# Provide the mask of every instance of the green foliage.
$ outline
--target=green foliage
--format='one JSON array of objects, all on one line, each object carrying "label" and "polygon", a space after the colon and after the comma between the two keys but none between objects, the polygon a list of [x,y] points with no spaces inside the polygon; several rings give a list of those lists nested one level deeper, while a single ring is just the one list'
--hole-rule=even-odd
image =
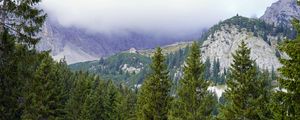
[{"label": "green foliage", "polygon": [[269,110],[267,106],[268,104],[267,94],[270,90],[265,87],[267,86],[265,77],[257,77],[257,70],[255,66],[255,62],[250,59],[250,50],[243,41],[236,52],[233,56],[234,59],[230,69],[231,74],[229,80],[226,81],[228,88],[225,93],[225,98],[227,102],[221,108],[219,116],[220,119],[226,119],[230,120],[235,119],[267,119],[269,116]]},{"label": "green foliage", "polygon": [[167,68],[165,64],[165,58],[162,53],[162,49],[161,48],[157,48],[155,53],[153,57],[152,56],[151,72],[147,78],[144,82],[139,92],[137,104],[137,118],[141,120],[166,120],[169,109],[170,100],[171,100],[170,94],[171,82],[169,79]]},{"label": "green foliage", "polygon": [[118,85],[120,86],[119,89],[122,96],[121,102],[120,113],[119,112],[120,119],[125,120],[135,120],[136,118],[136,109],[137,97],[136,90],[133,90],[123,85]]},{"label": "green foliage", "polygon": [[204,78],[205,80],[209,80],[211,75],[211,73],[210,66],[211,68],[210,58],[207,58],[204,64],[205,67],[204,72]]},{"label": "green foliage", "polygon": [[67,102],[65,109],[67,113],[66,119],[72,119],[70,120],[78,119],[80,118],[80,114],[82,111],[84,102],[87,96],[91,91],[92,90],[93,76],[91,76],[86,73],[85,73],[80,72],[75,74],[76,77],[74,81],[70,92],[70,96]]},{"label": "green foliage", "polygon": [[[22,50],[25,49],[24,52],[27,52],[28,50],[22,46],[17,47],[17,45],[15,45],[15,39],[13,36],[9,35],[7,30],[5,30],[5,32],[1,34],[1,39],[2,45],[0,49],[3,53],[0,59],[0,91],[0,119],[17,119],[20,117],[19,108],[18,98],[22,95],[21,91],[22,91],[21,87],[23,83],[21,77],[26,73],[23,68],[27,66],[26,64],[23,66],[19,66],[22,64],[27,62],[24,61],[28,60],[29,57],[25,59],[26,54],[25,54],[21,56],[18,54],[23,54]],[[32,72],[32,69],[28,68],[28,72]],[[27,76],[27,78],[33,77],[31,76]],[[21,59],[25,60],[23,61],[19,60]]]},{"label": "green foliage", "polygon": [[214,83],[217,84],[220,80],[220,74],[219,76],[220,70],[220,64],[219,59],[216,60],[215,58],[213,62],[212,77],[211,78]]},{"label": "green foliage", "polygon": [[172,106],[172,110],[170,113],[170,119],[194,120],[212,119],[212,114],[214,102],[213,99],[212,94],[208,92],[208,90],[209,82],[204,79],[204,65],[201,61],[200,52],[198,44],[195,41],[191,47],[190,52],[190,53],[186,61],[186,65],[184,67],[184,73],[183,77],[180,81],[180,84],[178,90],[178,99],[176,99]]},{"label": "green foliage", "polygon": [[29,46],[36,44],[38,39],[34,36],[39,30],[43,23],[45,16],[37,7],[33,7],[41,1],[39,0],[25,0],[21,2],[18,0],[3,0],[0,5],[1,9],[0,14],[0,32],[1,36],[0,45],[0,89],[0,119],[20,119],[22,112],[22,105],[19,101],[23,98],[22,96],[25,82],[33,78],[33,74],[36,68],[37,61],[37,54],[35,50],[28,49]]},{"label": "green foliage", "polygon": [[96,119],[105,120],[112,120],[121,119],[121,116],[118,116],[121,114],[119,108],[120,104],[121,96],[119,92],[115,86],[111,81],[106,82],[106,83],[103,81],[97,81],[98,86],[88,94],[83,105],[82,111],[80,113],[79,119],[86,120],[98,120]]},{"label": "green foliage", "polygon": [[294,20],[293,23],[298,32],[298,34],[295,40],[290,41],[286,41],[282,44],[280,45],[279,49],[287,54],[290,57],[287,59],[283,59],[285,58],[280,59],[281,64],[283,64],[283,66],[277,70],[279,71],[281,76],[278,79],[280,90],[275,92],[273,99],[272,109],[275,119],[298,119],[300,116],[300,98],[299,100],[300,92],[300,53],[300,27],[299,20]]},{"label": "green foliage", "polygon": [[46,55],[44,59],[43,59],[36,72],[33,79],[26,84],[25,95],[25,101],[24,110],[22,115],[22,119],[62,119],[62,118],[64,114],[62,101],[64,97],[62,82],[60,77],[58,77],[60,73],[58,72],[58,68],[57,66],[53,61],[51,57],[47,54]]},{"label": "green foliage", "polygon": [[[145,75],[150,72],[149,71],[149,67],[148,65],[150,64],[151,60],[150,58],[139,54],[131,53],[121,53],[114,55],[105,59],[101,58],[99,61],[95,61],[79,63],[73,64],[69,66],[73,71],[86,71],[99,75],[104,79],[110,79],[120,83],[125,83],[130,86],[134,86],[136,84],[140,83],[145,79]],[[137,73],[131,72],[133,73],[131,73],[121,68],[123,68],[125,64],[129,67],[133,67],[139,69],[141,69],[141,71]]]}]

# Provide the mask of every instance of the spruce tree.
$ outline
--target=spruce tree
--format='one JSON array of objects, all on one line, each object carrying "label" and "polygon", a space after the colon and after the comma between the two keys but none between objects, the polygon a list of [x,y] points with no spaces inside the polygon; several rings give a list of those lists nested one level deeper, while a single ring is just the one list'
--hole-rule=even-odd
[{"label": "spruce tree", "polygon": [[211,76],[211,67],[210,58],[208,57],[205,62],[205,66],[204,75],[205,80],[209,80]]},{"label": "spruce tree", "polygon": [[166,120],[169,109],[170,99],[171,101],[170,93],[171,85],[171,81],[169,78],[167,69],[165,63],[165,58],[162,53],[162,49],[161,48],[157,48],[155,53],[153,57],[152,56],[151,72],[144,82],[139,92],[137,104],[137,119],[142,120]]},{"label": "spruce tree", "polygon": [[108,102],[108,108],[106,109],[105,110],[108,116],[109,117],[104,120],[118,120],[122,118],[120,111],[121,109],[120,110],[121,102],[121,95],[117,88],[116,87],[110,79],[106,84],[107,88],[106,87],[107,91],[106,91]]},{"label": "spruce tree", "polygon": [[281,58],[280,61],[283,66],[282,67],[278,69],[280,75],[278,79],[280,90],[276,91],[273,98],[272,111],[274,115],[274,119],[299,119],[300,117],[300,63],[300,25],[299,20],[295,20],[294,19],[293,24],[297,31],[297,36],[295,40],[287,41],[283,41],[285,42],[281,45],[280,45],[279,49],[287,54],[289,57],[288,59],[284,58]]},{"label": "spruce tree", "polygon": [[219,84],[220,80],[220,74],[219,76],[220,68],[220,64],[219,59],[215,60],[217,59],[214,59],[213,64],[212,75],[212,79],[215,84]]},{"label": "spruce tree", "polygon": [[98,120],[96,119],[105,120],[118,120],[122,119],[122,117],[120,111],[120,103],[121,97],[119,92],[111,81],[106,82],[97,78],[97,80],[95,81],[99,82],[94,84],[98,84],[96,88],[90,91],[91,92],[87,95],[80,113],[79,119],[86,120]]},{"label": "spruce tree", "polygon": [[17,70],[20,68],[17,63],[20,63],[20,59],[19,61],[16,56],[16,52],[15,39],[7,33],[9,32],[5,30],[5,32],[1,34],[1,38],[3,45],[0,49],[3,51],[2,57],[0,59],[0,99],[0,119],[19,119],[18,110],[19,106],[18,99],[21,95],[20,93],[20,89],[19,89],[21,86],[19,77],[20,71]]},{"label": "spruce tree", "polygon": [[254,61],[250,59],[250,48],[247,47],[245,42],[243,40],[237,51],[233,55],[233,62],[230,68],[230,78],[226,82],[227,88],[224,94],[226,100],[226,104],[221,107],[220,113],[218,117],[221,119],[229,120],[244,119],[267,119],[266,113],[261,113],[270,111],[266,108],[267,103],[264,96],[265,92],[267,92],[265,88],[264,79],[258,79],[257,74],[257,69]]},{"label": "spruce tree", "polygon": [[0,36],[0,82],[0,119],[20,119],[22,112],[23,89],[26,87],[24,83],[33,78],[35,69],[36,71],[36,63],[39,63],[36,58],[37,58],[37,54],[35,50],[29,49],[30,48],[37,43],[38,39],[35,35],[39,31],[42,26],[46,16],[36,5],[41,1],[39,0],[1,0],[0,9]]},{"label": "spruce tree", "polygon": [[67,115],[66,114],[66,119],[70,120],[74,120],[79,119],[81,114],[80,113],[82,112],[85,101],[90,93],[92,89],[92,84],[94,83],[93,79],[94,80],[92,76],[91,76],[87,73],[77,72],[75,75],[76,77],[73,83],[72,88],[70,92],[70,96],[66,104],[65,108]]},{"label": "spruce tree", "polygon": [[61,102],[63,99],[63,91],[62,87],[60,80],[61,79],[57,77],[58,75],[58,71],[57,73],[58,68],[56,67],[55,63],[49,55],[48,53],[45,53],[45,57],[36,72],[34,78],[27,87],[24,98],[25,102],[24,109],[22,116],[22,119],[62,119],[64,114],[63,107],[62,103]]},{"label": "spruce tree", "polygon": [[135,90],[132,90],[132,88],[130,88],[121,84],[119,86],[119,90],[122,96],[120,106],[121,104],[120,109],[120,116],[122,120],[135,120],[136,118],[136,111],[135,107],[136,109],[137,96]]},{"label": "spruce tree", "polygon": [[193,120],[205,120],[212,119],[212,114],[214,106],[214,98],[212,94],[208,90],[210,83],[204,79],[204,65],[201,61],[200,50],[198,45],[195,41],[191,46],[189,55],[186,60],[186,65],[185,63],[183,77],[180,81],[180,84],[178,90],[178,100],[174,100],[177,102],[174,102],[172,110],[170,113],[170,119]]}]

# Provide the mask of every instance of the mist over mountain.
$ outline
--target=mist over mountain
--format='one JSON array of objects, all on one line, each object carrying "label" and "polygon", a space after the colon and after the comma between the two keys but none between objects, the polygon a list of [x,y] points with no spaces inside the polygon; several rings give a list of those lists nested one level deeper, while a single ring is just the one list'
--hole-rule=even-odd
[{"label": "mist over mountain", "polygon": [[[147,49],[170,44],[177,42],[197,40],[201,37],[203,30],[207,29],[219,21],[235,15],[238,13],[249,17],[258,16],[262,14],[266,7],[270,5],[274,0],[258,1],[262,4],[257,5],[255,0],[253,1],[242,2],[238,0],[220,1],[214,1],[208,0],[200,1],[196,0],[186,1],[182,0],[170,1],[150,0],[142,1],[132,0],[121,2],[107,0],[99,1],[95,1],[77,0],[79,1],[67,0],[62,1],[54,0],[44,0],[41,6],[48,13],[48,18],[41,34],[42,39],[39,43],[38,50],[50,50],[53,57],[57,60],[65,57],[69,64],[83,61],[94,60],[114,54],[131,48],[142,49]],[[223,6],[228,4],[228,8]]]},{"label": "mist over mountain", "polygon": [[51,50],[51,53],[54,59],[58,60],[64,58],[69,64],[77,62],[100,59],[100,57],[105,57],[113,54],[118,52],[127,50],[131,48],[140,49],[147,49],[165,45],[177,42],[196,40],[200,38],[203,30],[201,29],[192,33],[180,35],[176,34],[172,35],[167,35],[152,33],[136,30],[129,30],[116,32],[106,33],[97,32],[93,31],[83,28],[73,26],[67,27],[63,26],[56,21],[48,19],[46,22],[40,35],[42,38],[37,47],[40,50]]}]

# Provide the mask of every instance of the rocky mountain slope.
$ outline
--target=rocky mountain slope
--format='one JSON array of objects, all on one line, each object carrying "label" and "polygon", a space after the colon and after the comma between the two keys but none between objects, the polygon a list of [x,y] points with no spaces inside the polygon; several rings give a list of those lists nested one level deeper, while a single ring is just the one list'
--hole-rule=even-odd
[{"label": "rocky mountain slope", "polygon": [[200,30],[199,33],[193,33],[189,35],[179,37],[174,35],[170,36],[160,36],[149,33],[138,32],[129,30],[127,31],[112,33],[108,33],[92,32],[85,29],[80,28],[76,27],[65,27],[61,25],[57,22],[53,20],[47,20],[40,35],[42,38],[37,47],[40,50],[51,50],[52,56],[56,59],[60,59],[65,57],[68,64],[79,62],[99,59],[100,57],[104,57],[123,51],[127,50],[131,48],[142,49],[146,49],[153,48],[157,46],[161,46],[171,44],[176,42],[190,40],[198,38],[202,35]]},{"label": "rocky mountain slope", "polygon": [[[236,16],[214,26],[210,30],[211,34],[207,36],[207,38],[204,42],[201,49],[203,58],[202,57],[203,61],[210,57],[211,60],[215,59],[219,59],[221,68],[229,68],[230,65],[233,59],[232,57],[232,53],[237,50],[238,46],[242,42],[240,41],[245,41],[251,49],[251,58],[256,61],[257,64],[260,68],[272,70],[272,67],[276,69],[281,66],[278,59],[280,52],[276,48],[277,43],[277,39],[276,35],[281,33],[275,33],[277,32],[272,30],[276,29],[272,26],[267,24],[262,21],[256,19],[252,19],[239,16]],[[247,26],[251,25],[252,27]]]},{"label": "rocky mountain slope", "polygon": [[297,5],[297,0],[280,0],[274,3],[269,7],[267,9],[265,12],[265,13],[260,19],[265,21],[266,22],[270,24],[274,24],[276,26],[287,26],[291,27],[291,22],[289,22],[293,19],[291,18],[295,18],[300,19],[300,6]]}]

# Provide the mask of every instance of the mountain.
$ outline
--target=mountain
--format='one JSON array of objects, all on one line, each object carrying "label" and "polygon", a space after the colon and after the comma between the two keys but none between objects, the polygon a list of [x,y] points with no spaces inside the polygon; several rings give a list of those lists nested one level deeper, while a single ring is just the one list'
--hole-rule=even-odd
[{"label": "mountain", "polygon": [[68,27],[63,26],[56,21],[48,19],[46,22],[40,35],[42,39],[37,46],[38,50],[51,50],[52,57],[57,60],[65,57],[68,64],[85,61],[95,60],[101,57],[106,57],[119,52],[127,50],[131,48],[140,49],[146,49],[153,48],[157,46],[161,46],[171,44],[176,42],[197,39],[201,36],[201,31],[187,35],[183,36],[170,35],[162,36],[150,33],[146,33],[132,30],[133,31],[127,30],[127,31],[107,33],[95,32],[90,31],[86,29],[81,28],[72,26]]},{"label": "mountain", "polygon": [[270,24],[274,24],[276,26],[287,26],[291,27],[291,22],[292,18],[300,19],[300,6],[297,5],[297,1],[295,0],[280,0],[274,3],[269,7],[267,9],[265,12],[265,13],[260,19],[265,21],[266,22]]},{"label": "mountain", "polygon": [[241,42],[241,41],[245,41],[250,49],[251,47],[251,56],[250,54],[251,59],[255,60],[257,64],[260,68],[265,69],[271,70],[274,68],[275,70],[281,66],[280,62],[279,62],[278,58],[282,54],[276,49],[278,37],[277,35],[281,35],[281,33],[277,33],[277,31],[275,27],[261,20],[257,19],[248,18],[240,16],[235,16],[222,22],[214,26],[209,30],[209,34],[203,44],[201,49],[203,58],[203,61],[208,58],[211,60],[215,59],[219,59],[221,69],[225,68],[228,69],[233,59],[232,55],[237,49]]},{"label": "mountain", "polygon": [[[276,70],[281,65],[278,59],[280,57],[287,57],[276,48],[278,43],[285,35],[282,31],[278,31],[276,27],[266,23],[264,20],[248,18],[240,16],[235,16],[213,26],[204,34],[199,42],[201,45],[202,62],[205,63],[205,66],[210,68],[208,72],[212,73],[216,69],[217,73],[206,78],[220,84],[224,83],[226,75],[224,71],[228,69],[233,59],[232,54],[238,47],[242,40],[248,43],[248,47],[251,48],[251,58],[256,61],[257,65],[262,69],[268,69],[269,71]],[[97,74],[101,76],[113,79],[117,81],[122,81],[131,85],[140,84],[145,77],[145,76],[149,71],[148,66],[151,61],[150,57],[153,53],[153,49],[145,50],[136,50],[132,49],[129,51],[120,53],[101,60],[74,64],[70,65],[70,68],[75,71],[82,70]],[[166,63],[170,72],[170,76],[174,84],[178,83],[178,81],[182,74],[182,68],[188,52],[187,46],[191,44],[189,41],[185,43],[179,43],[162,47],[167,59]],[[207,60],[211,64],[206,64]],[[142,58],[147,60],[140,61]],[[111,72],[105,72],[102,70],[109,71]],[[131,59],[127,58],[131,56]],[[218,68],[214,67],[218,65]],[[102,68],[106,69],[100,70]]]},{"label": "mountain", "polygon": [[[242,40],[246,42],[248,47],[252,49],[250,55],[251,59],[255,60],[257,66],[261,69],[266,69],[276,75],[277,68],[282,66],[279,61],[279,58],[289,58],[286,54],[280,52],[276,47],[284,40],[293,38],[296,36],[295,31],[292,27],[290,22],[291,16],[297,16],[298,13],[291,11],[299,9],[294,7],[295,2],[287,0],[280,0],[267,9],[266,13],[259,19],[250,18],[239,16],[238,15],[220,22],[209,29],[204,33],[198,41],[201,46],[199,49],[201,50],[202,60],[205,66],[205,70],[204,75],[206,80],[211,80],[217,85],[223,85],[227,76],[227,72],[233,59],[232,55],[238,47]],[[79,71],[81,70],[90,72],[101,76],[102,77],[125,83],[130,86],[138,86],[142,83],[149,71],[149,65],[151,61],[150,57],[153,53],[153,49],[139,50],[131,49],[128,51],[119,53],[106,58],[94,61],[72,64],[69,67],[74,71]],[[188,52],[188,46],[192,42],[184,42],[170,45],[163,47],[163,51],[166,56],[166,63],[170,74],[169,74],[175,88],[178,84],[178,82],[182,75],[182,71]],[[215,91],[219,97],[226,87],[220,88],[211,87],[212,91]],[[286,5],[282,3],[290,4]]]}]

